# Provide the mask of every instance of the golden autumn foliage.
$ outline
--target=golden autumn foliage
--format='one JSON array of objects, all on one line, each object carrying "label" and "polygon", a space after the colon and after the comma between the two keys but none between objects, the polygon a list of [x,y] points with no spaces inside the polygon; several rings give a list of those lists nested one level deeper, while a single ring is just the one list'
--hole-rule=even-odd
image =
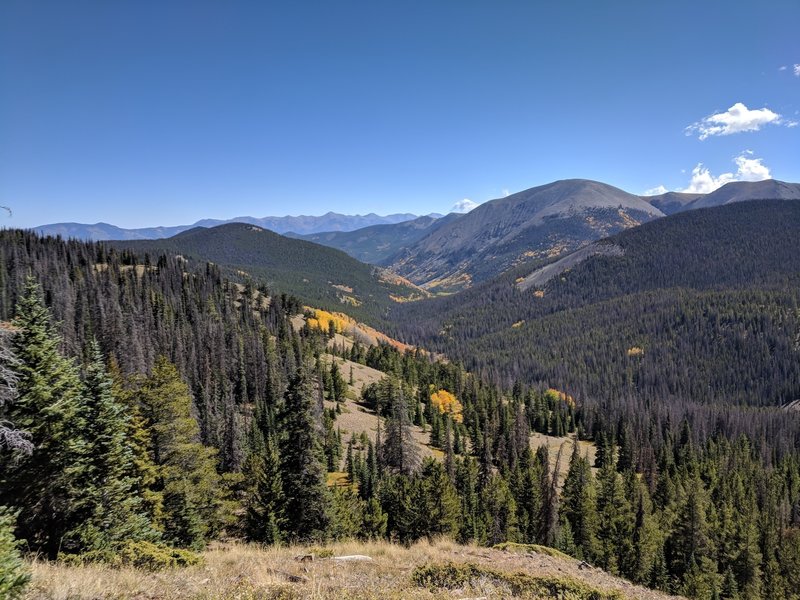
[{"label": "golden autumn foliage", "polygon": [[553,388],[546,389],[545,395],[549,400],[556,401],[561,401],[565,403],[574,408],[575,404],[575,401],[573,397]]},{"label": "golden autumn foliage", "polygon": [[352,324],[352,320],[344,315],[337,313],[332,313],[318,309],[312,310],[313,316],[307,319],[309,328],[313,329],[317,329],[328,332],[331,322],[333,322],[336,332],[341,333],[347,330],[348,325]]},{"label": "golden autumn foliage", "polygon": [[430,399],[433,406],[437,408],[441,414],[450,414],[453,420],[459,423],[463,423],[463,406],[457,399],[454,394],[443,389],[441,389],[431,394]]}]

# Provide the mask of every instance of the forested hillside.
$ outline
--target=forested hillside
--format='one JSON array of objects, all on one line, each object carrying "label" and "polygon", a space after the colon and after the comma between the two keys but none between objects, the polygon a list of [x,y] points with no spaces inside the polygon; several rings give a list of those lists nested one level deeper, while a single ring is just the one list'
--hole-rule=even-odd
[{"label": "forested hillside", "polygon": [[384,323],[390,308],[398,302],[416,299],[427,294],[411,284],[387,272],[355,260],[343,252],[305,241],[290,239],[258,226],[235,223],[206,229],[196,228],[164,240],[108,243],[113,247],[130,250],[140,254],[149,253],[154,257],[164,253],[181,257],[192,262],[192,268],[200,268],[207,262],[215,263],[230,278],[240,281],[250,278],[263,282],[270,287],[302,297],[305,302],[333,311],[346,308],[353,316],[379,323]]},{"label": "forested hillside", "polygon": [[404,315],[396,321],[412,340],[447,354],[501,381],[510,382],[519,377],[532,384],[540,382],[568,390],[582,398],[635,397],[650,402],[720,402],[731,405],[775,406],[800,397],[800,366],[798,341],[800,333],[800,244],[800,202],[758,201],[680,214],[643,225],[602,241],[602,246],[617,251],[588,257],[540,286],[526,287],[543,263],[518,270],[485,285],[451,298],[437,299],[403,307]]},{"label": "forested hillside", "polygon": [[[630,396],[582,396],[518,379],[501,385],[425,353],[343,339],[336,320],[315,311],[301,324],[302,302],[258,282],[233,283],[216,265],[187,262],[172,251],[145,257],[104,245],[69,242],[18,231],[0,231],[0,320],[8,323],[3,330],[2,449],[0,453],[0,503],[11,508],[0,520],[0,564],[11,565],[13,590],[24,583],[25,569],[9,539],[12,529],[26,549],[66,564],[103,563],[154,568],[197,563],[207,542],[227,535],[256,542],[324,542],[351,538],[411,541],[443,537],[486,545],[510,542],[538,545],[505,548],[540,552],[545,545],[644,585],[697,598],[797,598],[800,587],[800,420],[797,414],[640,400]],[[496,571],[428,566],[425,585],[463,585],[479,577],[501,578]],[[358,432],[343,425],[353,410],[363,410],[376,426]],[[384,374],[360,389],[349,364]],[[533,434],[562,438],[564,445],[554,457]],[[776,275],[755,280],[768,291],[792,274],[778,270]],[[565,276],[562,302],[574,302],[568,276],[590,266],[591,260]],[[593,465],[576,437],[597,448]],[[447,353],[455,356],[465,348],[455,335]],[[423,459],[415,432],[423,432],[429,456]],[[618,238],[632,261],[634,243]]]}]

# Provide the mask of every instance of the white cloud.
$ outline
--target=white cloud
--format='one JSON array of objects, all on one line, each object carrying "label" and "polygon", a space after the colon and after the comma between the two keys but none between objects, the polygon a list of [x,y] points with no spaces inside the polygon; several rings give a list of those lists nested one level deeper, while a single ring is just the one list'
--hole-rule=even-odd
[{"label": "white cloud", "polygon": [[793,67],[793,72],[795,76],[800,77],[800,64],[794,64]]},{"label": "white cloud", "polygon": [[[726,135],[743,132],[760,130],[766,124],[786,124],[781,115],[774,112],[767,108],[749,110],[742,102],[737,102],[726,111],[713,114],[689,126],[685,130],[686,135],[692,135],[697,133],[700,140],[704,140],[711,136]],[[796,73],[800,73],[800,69],[796,68]]]},{"label": "white cloud", "polygon": [[700,162],[692,171],[692,177],[687,188],[678,191],[689,193],[709,193],[728,183],[735,181],[759,181],[772,178],[769,168],[763,164],[763,158],[753,158],[753,151],[746,150],[733,159],[737,167],[736,173],[723,173],[716,177]]},{"label": "white cloud", "polygon": [[502,191],[502,193],[504,197],[508,197],[511,193],[508,189],[504,188]]},{"label": "white cloud", "polygon": [[464,213],[468,213],[480,204],[469,199],[465,198],[465,199],[455,203],[449,212]]},{"label": "white cloud", "polygon": [[785,71],[787,70],[787,66],[785,65],[783,65],[778,68],[779,71]]},{"label": "white cloud", "polygon": [[643,196],[652,196],[664,194],[670,191],[663,185],[657,185],[659,186],[644,191]]}]

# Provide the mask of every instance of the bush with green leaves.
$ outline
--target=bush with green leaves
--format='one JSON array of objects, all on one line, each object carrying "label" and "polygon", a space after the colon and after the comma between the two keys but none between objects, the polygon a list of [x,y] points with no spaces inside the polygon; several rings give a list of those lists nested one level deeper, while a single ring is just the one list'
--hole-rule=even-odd
[{"label": "bush with green leaves", "polygon": [[96,563],[104,563],[116,568],[131,567],[148,571],[154,571],[199,565],[203,563],[203,558],[200,554],[185,549],[177,548],[160,543],[154,543],[147,541],[135,541],[131,540],[123,543],[113,550],[94,551],[81,554],[61,554],[58,560],[64,564],[75,566]]},{"label": "bush with green leaves", "polygon": [[0,597],[9,600],[19,597],[29,580],[30,576],[20,554],[17,542],[13,535],[14,515],[4,508],[0,506]]}]

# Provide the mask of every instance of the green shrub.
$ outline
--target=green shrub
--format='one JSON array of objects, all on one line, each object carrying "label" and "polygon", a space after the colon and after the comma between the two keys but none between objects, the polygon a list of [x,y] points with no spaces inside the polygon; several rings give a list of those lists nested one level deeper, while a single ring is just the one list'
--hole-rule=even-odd
[{"label": "green shrub", "polygon": [[151,571],[157,571],[174,568],[185,567],[202,564],[203,559],[201,555],[191,551],[160,544],[144,541],[127,541],[114,550],[98,551],[75,555],[59,555],[59,562],[74,566],[96,563],[102,563],[117,567],[131,567]]},{"label": "green shrub", "polygon": [[19,553],[18,544],[13,535],[15,516],[4,508],[0,506],[0,598],[11,600],[20,596],[30,577],[27,569]]},{"label": "green shrub", "polygon": [[416,585],[433,590],[438,588],[451,589],[468,587],[481,581],[490,581],[494,584],[508,588],[513,596],[540,598],[557,598],[561,600],[621,600],[622,596],[617,591],[603,591],[569,577],[535,576],[520,572],[508,573],[470,563],[449,563],[442,564],[429,564],[416,568],[412,574],[412,579]]},{"label": "green shrub", "polygon": [[156,571],[165,569],[197,565],[202,563],[202,556],[192,551],[144,541],[128,541],[119,549],[118,556],[121,564],[147,570]]}]

